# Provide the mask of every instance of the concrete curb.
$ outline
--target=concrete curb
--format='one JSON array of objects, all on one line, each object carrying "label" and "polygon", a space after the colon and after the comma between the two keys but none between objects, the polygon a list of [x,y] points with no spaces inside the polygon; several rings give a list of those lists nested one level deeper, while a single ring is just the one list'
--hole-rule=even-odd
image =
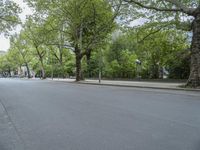
[{"label": "concrete curb", "polygon": [[200,89],[194,89],[184,88],[180,88],[176,87],[178,88],[168,87],[158,87],[146,86],[130,85],[114,84],[99,83],[95,83],[87,82],[80,81],[78,82],[68,82],[70,83],[85,84],[93,85],[106,86],[116,86],[120,87],[139,88],[153,89],[168,90],[172,90],[183,91],[187,91],[200,92]]},{"label": "concrete curb", "polygon": [[74,84],[83,84],[102,86],[108,86],[123,87],[134,88],[153,89],[167,90],[186,91],[200,92],[200,89],[192,89],[188,88],[172,87],[158,87],[148,86],[132,85],[117,84],[113,84],[99,83],[94,83],[85,81],[81,81],[77,82],[73,81],[57,80],[53,80],[46,78],[48,79],[44,79],[47,81],[62,82]]}]

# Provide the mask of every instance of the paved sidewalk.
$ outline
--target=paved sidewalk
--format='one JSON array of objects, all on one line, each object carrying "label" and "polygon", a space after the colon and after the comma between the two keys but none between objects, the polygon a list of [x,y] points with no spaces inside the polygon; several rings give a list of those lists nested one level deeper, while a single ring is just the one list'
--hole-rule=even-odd
[{"label": "paved sidewalk", "polygon": [[[198,91],[200,91],[200,89],[195,89],[183,88],[179,87],[185,83],[181,82],[162,82],[144,81],[128,81],[110,80],[102,80],[100,84],[98,80],[96,80],[86,79],[86,80],[78,82],[78,83],[83,84],[101,85],[113,86],[128,87],[146,88],[161,89],[178,90]],[[75,82],[75,79],[62,79],[54,78],[53,81],[59,81],[64,82],[62,81],[69,82]],[[49,78],[48,80],[53,80]]]},{"label": "paved sidewalk", "polygon": [[[145,87],[150,88],[148,87],[155,88],[180,88],[178,87],[184,84],[182,83],[174,83],[158,82],[151,82],[147,81],[149,82],[141,81],[119,81],[107,80],[103,80],[102,79],[101,84],[112,85],[126,86],[137,87]],[[84,80],[86,81],[82,81],[80,82],[87,83],[99,84],[99,81],[97,80]]]}]

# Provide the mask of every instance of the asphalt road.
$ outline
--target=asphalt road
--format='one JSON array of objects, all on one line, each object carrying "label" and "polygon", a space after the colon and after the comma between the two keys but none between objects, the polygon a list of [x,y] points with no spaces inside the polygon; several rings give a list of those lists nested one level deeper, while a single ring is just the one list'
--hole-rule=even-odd
[{"label": "asphalt road", "polygon": [[0,79],[0,150],[200,150],[200,93],[179,91],[154,90],[146,89],[129,88],[87,85],[83,85],[52,81],[26,80],[5,79]]}]

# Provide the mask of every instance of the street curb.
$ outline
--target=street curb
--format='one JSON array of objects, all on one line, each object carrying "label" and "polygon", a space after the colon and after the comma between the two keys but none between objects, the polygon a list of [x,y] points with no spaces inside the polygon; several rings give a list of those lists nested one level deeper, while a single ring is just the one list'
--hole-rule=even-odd
[{"label": "street curb", "polygon": [[200,92],[200,89],[196,89],[182,88],[176,87],[178,88],[168,87],[159,87],[145,86],[131,85],[115,84],[98,83],[93,83],[85,81],[80,81],[78,82],[74,81],[70,81],[58,80],[44,79],[47,81],[62,82],[74,84],[81,84],[85,85],[84,84],[101,86],[110,86],[121,87],[136,88],[151,89],[164,90],[183,91],[187,91]]},{"label": "street curb", "polygon": [[98,83],[93,83],[80,81],[78,82],[68,82],[70,83],[85,84],[93,85],[104,86],[115,86],[120,87],[139,88],[153,89],[168,90],[172,90],[183,91],[187,91],[200,92],[200,89],[192,89],[184,88],[180,88],[176,87],[178,88],[164,87],[158,87],[144,86],[130,85],[114,84]]}]

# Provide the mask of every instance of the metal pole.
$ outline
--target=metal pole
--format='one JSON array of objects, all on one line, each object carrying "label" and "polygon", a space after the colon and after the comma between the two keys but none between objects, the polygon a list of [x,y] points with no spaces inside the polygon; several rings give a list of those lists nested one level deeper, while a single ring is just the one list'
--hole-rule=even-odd
[{"label": "metal pole", "polygon": [[99,60],[99,83],[101,83],[102,73],[102,50],[100,48],[99,55],[100,55]]},{"label": "metal pole", "polygon": [[54,66],[53,61],[53,57],[51,57],[51,64],[52,62],[51,69],[51,77],[53,81],[54,75],[53,69],[54,70],[53,64]]},{"label": "metal pole", "polygon": [[99,83],[101,83],[101,70],[99,68]]},{"label": "metal pole", "polygon": [[51,75],[52,81],[54,77],[53,76],[54,72],[53,74],[53,63],[52,66]]}]

